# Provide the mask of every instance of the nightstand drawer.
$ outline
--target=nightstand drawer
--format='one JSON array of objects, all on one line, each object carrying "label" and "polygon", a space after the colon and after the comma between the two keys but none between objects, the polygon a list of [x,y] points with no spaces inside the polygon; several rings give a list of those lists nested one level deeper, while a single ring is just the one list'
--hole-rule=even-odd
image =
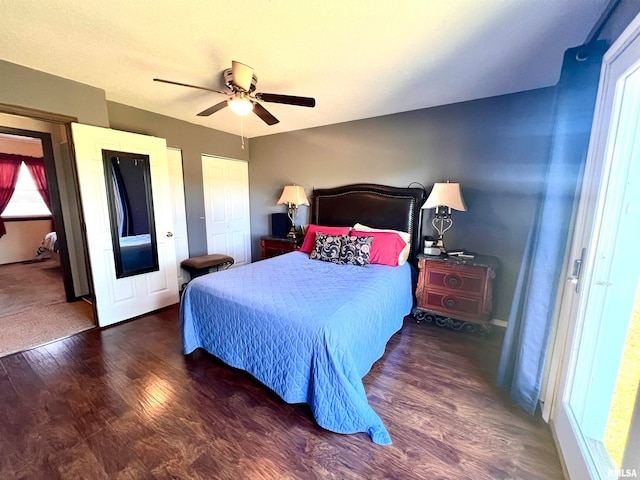
[{"label": "nightstand drawer", "polygon": [[264,259],[290,252],[298,250],[302,244],[302,239],[295,239],[265,236],[261,237],[262,259]]},{"label": "nightstand drawer", "polygon": [[484,269],[475,267],[469,267],[465,270],[443,270],[431,268],[429,264],[434,262],[427,262],[427,276],[426,280],[428,285],[435,287],[440,287],[448,289],[481,295],[483,294],[485,279],[484,281],[485,273]]},{"label": "nightstand drawer", "polygon": [[460,316],[460,314],[466,315],[477,316],[481,314],[482,298],[467,297],[432,291],[428,291],[426,297],[426,303],[423,308],[437,310],[442,312]]}]

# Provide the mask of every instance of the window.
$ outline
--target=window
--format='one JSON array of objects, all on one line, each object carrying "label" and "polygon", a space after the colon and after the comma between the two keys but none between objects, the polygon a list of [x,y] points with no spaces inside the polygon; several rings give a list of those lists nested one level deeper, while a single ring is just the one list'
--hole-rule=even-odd
[{"label": "window", "polygon": [[22,162],[15,190],[6,208],[2,213],[2,217],[22,217],[52,215],[44,202],[30,173],[25,163]]}]

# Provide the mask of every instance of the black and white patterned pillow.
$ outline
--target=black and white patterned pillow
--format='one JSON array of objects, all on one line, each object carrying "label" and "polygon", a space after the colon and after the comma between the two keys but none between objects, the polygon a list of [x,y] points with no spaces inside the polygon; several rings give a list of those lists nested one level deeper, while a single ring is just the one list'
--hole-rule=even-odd
[{"label": "black and white patterned pillow", "polygon": [[334,235],[316,232],[314,247],[310,254],[310,259],[314,259],[338,264],[340,261],[340,255],[342,242],[342,238],[347,236],[341,235]]},{"label": "black and white patterned pillow", "polygon": [[371,247],[373,240],[373,236],[344,236],[342,240],[339,263],[343,264],[367,267],[370,262]]}]

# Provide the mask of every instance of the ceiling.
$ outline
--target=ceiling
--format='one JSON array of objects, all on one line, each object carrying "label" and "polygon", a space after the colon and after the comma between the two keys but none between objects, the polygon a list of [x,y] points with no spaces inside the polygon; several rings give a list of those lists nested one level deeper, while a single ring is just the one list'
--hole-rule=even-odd
[{"label": "ceiling", "polygon": [[[0,59],[105,89],[107,99],[248,138],[430,107],[554,85],[558,80],[564,49],[582,44],[606,7],[608,0],[236,0],[232,1],[202,0],[66,0],[48,3],[41,0],[1,0]],[[218,89],[225,89],[221,73],[234,59],[255,68],[258,92],[316,97],[316,108],[262,103],[281,123],[269,127],[253,114],[241,120],[227,108],[206,118],[195,114],[225,99],[219,94],[151,81],[156,77]]]}]

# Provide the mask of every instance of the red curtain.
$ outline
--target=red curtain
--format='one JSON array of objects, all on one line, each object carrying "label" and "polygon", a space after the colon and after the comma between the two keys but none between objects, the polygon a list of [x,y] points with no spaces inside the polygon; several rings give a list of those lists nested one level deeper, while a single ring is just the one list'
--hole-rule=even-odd
[{"label": "red curtain", "polygon": [[41,196],[48,209],[51,211],[51,203],[48,185],[47,183],[44,163],[44,159],[42,158],[24,157],[24,161],[29,170]]},{"label": "red curtain", "polygon": [[[14,192],[18,177],[23,156],[0,153],[0,215],[1,215],[8,204]],[[0,237],[6,234],[6,230],[3,219],[0,217]]]}]

